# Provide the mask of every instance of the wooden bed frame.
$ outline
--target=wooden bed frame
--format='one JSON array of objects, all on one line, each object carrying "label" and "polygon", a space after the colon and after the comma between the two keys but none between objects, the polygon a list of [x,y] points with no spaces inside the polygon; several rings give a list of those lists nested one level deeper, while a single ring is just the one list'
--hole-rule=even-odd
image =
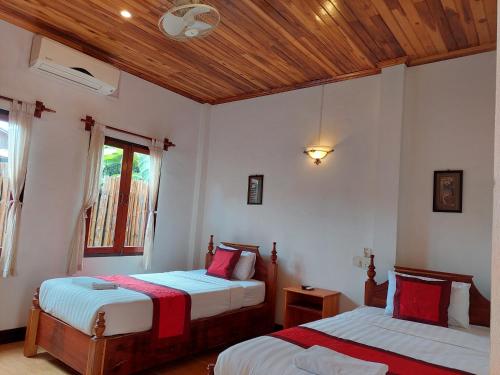
[{"label": "wooden bed frame", "polygon": [[[258,246],[237,243],[223,242],[224,245],[256,253],[255,274],[253,278],[265,282],[266,290],[265,301],[260,304],[231,311],[211,317],[193,320],[189,339],[174,338],[162,340],[160,344],[155,340],[151,331],[110,336],[104,336],[105,328],[105,312],[98,312],[93,336],[87,335],[42,310],[39,305],[38,288],[35,293],[28,320],[24,351],[26,357],[36,356],[39,346],[75,370],[85,375],[130,374],[176,359],[219,347],[227,346],[244,340],[271,332],[274,327],[278,265],[277,258],[276,243],[274,243],[268,263],[261,257]],[[210,265],[214,255],[213,235],[211,235],[206,256],[206,268]]]},{"label": "wooden bed frame", "polygon": [[[399,266],[395,266],[394,269],[397,272],[415,276],[427,277],[436,279],[460,282],[471,284],[470,293],[470,301],[469,314],[470,324],[488,327],[490,326],[490,309],[491,311],[490,301],[481,294],[473,282],[473,276],[420,269],[411,268]],[[374,255],[371,255],[370,264],[367,271],[368,279],[365,283],[365,297],[364,302],[366,306],[371,306],[385,308],[388,288],[388,281],[380,284],[376,283],[375,278],[376,274],[374,262]]]},{"label": "wooden bed frame", "polygon": [[[467,283],[471,284],[470,293],[470,303],[469,312],[470,324],[488,327],[490,326],[490,309],[491,311],[490,301],[481,294],[473,282],[473,276],[420,269],[411,268],[399,266],[395,266],[394,269],[397,272],[415,276],[425,277]],[[371,255],[370,263],[367,273],[368,278],[365,284],[365,292],[364,305],[382,308],[386,308],[386,301],[388,290],[388,281],[378,284],[375,280],[376,273],[374,262],[374,255]],[[207,375],[214,375],[215,364],[209,364],[207,368]]]}]

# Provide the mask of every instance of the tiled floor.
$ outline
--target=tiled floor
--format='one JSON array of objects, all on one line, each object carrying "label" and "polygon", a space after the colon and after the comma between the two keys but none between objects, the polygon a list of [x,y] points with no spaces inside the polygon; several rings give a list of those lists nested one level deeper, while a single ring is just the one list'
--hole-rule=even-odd
[{"label": "tiled floor", "polygon": [[[76,373],[46,353],[40,353],[34,358],[25,358],[23,355],[23,342],[0,345],[0,375],[55,375],[76,374]],[[159,367],[141,374],[142,375],[205,375],[208,363],[215,363],[217,357],[217,353],[210,353],[204,355],[189,359],[176,362],[172,364]]]}]

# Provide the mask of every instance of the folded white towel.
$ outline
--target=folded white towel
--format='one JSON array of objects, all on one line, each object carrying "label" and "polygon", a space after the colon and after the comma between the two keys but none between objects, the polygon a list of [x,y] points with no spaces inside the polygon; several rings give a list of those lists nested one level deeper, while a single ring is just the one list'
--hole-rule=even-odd
[{"label": "folded white towel", "polygon": [[389,369],[387,365],[380,363],[364,361],[337,352],[321,346],[313,346],[294,356],[294,365],[300,369],[316,375],[386,375]]},{"label": "folded white towel", "polygon": [[110,282],[93,282],[92,284],[92,288],[96,290],[101,290],[116,289],[118,288],[118,284]]},{"label": "folded white towel", "polygon": [[103,290],[116,289],[118,288],[118,284],[110,282],[104,282],[106,281],[99,282],[91,281],[88,279],[84,278],[80,279],[76,278],[72,280],[74,284],[89,288],[96,290]]}]

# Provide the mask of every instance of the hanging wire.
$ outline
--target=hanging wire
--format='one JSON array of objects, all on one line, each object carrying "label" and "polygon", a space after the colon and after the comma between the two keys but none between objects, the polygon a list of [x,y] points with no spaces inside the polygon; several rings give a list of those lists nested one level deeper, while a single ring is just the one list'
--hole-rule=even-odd
[{"label": "hanging wire", "polygon": [[325,85],[322,85],[321,87],[322,89],[321,94],[320,113],[319,129],[318,138],[318,145],[321,145],[321,140],[323,121],[323,113],[324,101]]}]

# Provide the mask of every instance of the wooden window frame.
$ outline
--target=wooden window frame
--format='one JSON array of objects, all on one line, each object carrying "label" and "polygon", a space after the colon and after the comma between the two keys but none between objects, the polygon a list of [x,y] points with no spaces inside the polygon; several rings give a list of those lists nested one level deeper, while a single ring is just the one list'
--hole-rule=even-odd
[{"label": "wooden window frame", "polygon": [[88,238],[90,227],[91,212],[92,208],[87,211],[84,257],[128,256],[139,256],[143,254],[143,246],[125,246],[125,241],[129,199],[132,177],[133,157],[135,152],[150,155],[149,147],[114,138],[105,137],[105,145],[111,146],[123,149],[123,154],[119,194],[114,237],[113,247],[88,247]]}]

